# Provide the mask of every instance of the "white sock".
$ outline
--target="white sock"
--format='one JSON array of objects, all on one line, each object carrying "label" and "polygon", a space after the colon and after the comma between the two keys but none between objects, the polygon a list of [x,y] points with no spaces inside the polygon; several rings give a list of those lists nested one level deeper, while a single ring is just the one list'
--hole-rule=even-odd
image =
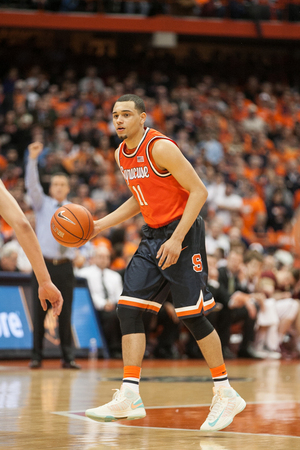
[{"label": "white sock", "polygon": [[121,384],[125,387],[129,388],[133,391],[139,393],[139,380],[140,379],[131,377],[132,378],[123,378],[123,383]]},{"label": "white sock", "polygon": [[215,381],[214,379],[214,387],[217,389],[222,386],[225,387],[231,387],[228,378],[227,380],[221,381]]}]

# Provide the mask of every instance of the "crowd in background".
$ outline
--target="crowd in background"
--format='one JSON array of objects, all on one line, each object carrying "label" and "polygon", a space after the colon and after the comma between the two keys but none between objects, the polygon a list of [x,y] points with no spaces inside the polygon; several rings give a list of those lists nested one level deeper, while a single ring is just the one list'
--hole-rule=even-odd
[{"label": "crowd in background", "polygon": [[[51,175],[62,171],[70,176],[70,201],[85,206],[96,220],[120,206],[130,195],[114,158],[114,150],[119,144],[112,124],[111,110],[116,99],[125,93],[135,93],[145,100],[147,112],[146,126],[153,127],[175,140],[186,157],[195,168],[208,190],[208,199],[201,213],[206,222],[211,288],[218,299],[219,311],[214,321],[218,330],[220,313],[229,315],[223,343],[228,357],[234,357],[233,343],[227,338],[234,335],[233,324],[243,321],[247,336],[246,347],[238,349],[236,355],[251,357],[275,357],[296,355],[299,348],[300,322],[299,303],[299,271],[293,236],[293,226],[300,203],[300,94],[297,88],[278,76],[276,82],[271,78],[261,81],[258,76],[245,77],[244,83],[234,83],[220,73],[195,76],[192,66],[191,76],[173,72],[173,77],[159,65],[145,74],[145,66],[127,72],[124,76],[116,70],[114,74],[100,76],[97,66],[88,65],[84,73],[67,66],[59,72],[56,65],[47,71],[36,63],[25,68],[14,66],[5,71],[0,81],[0,172],[2,180],[34,225],[34,215],[24,188],[24,165],[28,156],[27,146],[34,141],[43,141],[44,149],[39,158],[40,181],[47,194]],[[138,216],[117,227],[100,234],[78,252],[74,265],[77,271],[95,263],[95,249],[104,246],[110,251],[109,268],[122,274],[129,259],[138,246],[143,219]],[[176,318],[170,298],[158,318],[148,320],[149,346],[148,353],[159,357],[197,356],[198,350],[192,347]],[[0,270],[31,271],[14,238],[13,230],[0,218]],[[263,300],[268,298],[293,301],[287,308],[283,307],[277,315],[257,318],[267,308]],[[233,291],[227,282],[220,283],[219,274],[233,256],[238,260],[237,268],[229,269],[238,284]],[[274,339],[274,324],[276,329],[276,348],[270,348],[270,332]],[[259,283],[262,272],[268,281],[266,287]],[[284,348],[285,340],[290,345],[290,351]]]},{"label": "crowd in background", "polygon": [[35,9],[53,11],[70,12],[75,11],[81,12],[117,14],[138,14],[146,16],[152,16],[162,14],[166,14],[180,16],[189,16],[209,18],[225,18],[245,20],[286,20],[294,22],[300,20],[300,0],[16,0],[12,1],[0,0],[0,6],[8,8]]}]

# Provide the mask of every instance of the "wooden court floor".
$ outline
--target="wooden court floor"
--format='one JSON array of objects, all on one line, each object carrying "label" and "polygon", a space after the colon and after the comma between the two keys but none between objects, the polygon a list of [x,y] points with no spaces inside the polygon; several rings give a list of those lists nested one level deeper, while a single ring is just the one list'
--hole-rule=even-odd
[{"label": "wooden court floor", "polygon": [[142,373],[141,394],[147,413],[146,418],[134,421],[122,421],[104,424],[95,422],[83,416],[85,409],[98,406],[111,400],[114,388],[119,388],[122,375],[122,363],[118,360],[100,360],[93,364],[86,360],[79,360],[83,369],[79,371],[61,369],[59,360],[44,361],[43,368],[35,371],[28,369],[28,361],[0,361],[0,450],[38,449],[121,450],[181,450],[185,449],[210,450],[251,450],[272,449],[296,450],[300,448],[300,361],[273,361],[235,360],[226,362],[232,386],[247,400],[247,407],[226,430],[210,434],[198,431],[207,414],[212,397],[212,384],[207,366],[202,360],[169,361],[159,360],[145,360]]}]

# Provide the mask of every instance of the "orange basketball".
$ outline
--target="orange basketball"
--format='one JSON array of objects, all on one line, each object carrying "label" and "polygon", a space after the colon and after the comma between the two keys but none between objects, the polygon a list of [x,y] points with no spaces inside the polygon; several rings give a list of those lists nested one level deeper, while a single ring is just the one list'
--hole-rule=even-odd
[{"label": "orange basketball", "polygon": [[51,222],[51,232],[55,239],[62,245],[68,247],[79,247],[85,244],[89,240],[94,228],[92,215],[90,213],[85,207],[75,204],[67,204],[57,209],[57,210],[52,217]]}]

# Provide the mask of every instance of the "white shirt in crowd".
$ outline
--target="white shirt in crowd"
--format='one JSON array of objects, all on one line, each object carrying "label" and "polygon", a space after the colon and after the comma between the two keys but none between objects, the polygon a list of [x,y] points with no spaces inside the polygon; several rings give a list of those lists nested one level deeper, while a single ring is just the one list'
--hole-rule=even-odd
[{"label": "white shirt in crowd", "polygon": [[220,235],[216,238],[212,237],[209,233],[208,235],[207,233],[205,241],[206,245],[206,250],[207,254],[213,254],[220,248],[224,250],[225,255],[228,255],[230,248],[230,243],[227,235],[223,234]]},{"label": "white shirt in crowd", "polygon": [[[222,222],[223,226],[228,227],[232,225],[232,215],[231,211],[241,211],[243,204],[243,200],[241,196],[237,194],[226,195],[223,193],[215,198],[215,204],[217,209],[216,213],[216,217]],[[228,208],[226,211],[225,207]]]},{"label": "white shirt in crowd", "polygon": [[[88,284],[91,295],[94,305],[97,310],[102,310],[107,302],[105,297],[105,293],[102,281],[102,271],[97,265],[93,264],[94,265],[89,266],[79,269],[75,269],[75,275],[87,279]],[[103,271],[103,280],[108,293],[109,302],[117,304],[122,291],[122,278],[120,274],[110,269],[106,268]]]}]

